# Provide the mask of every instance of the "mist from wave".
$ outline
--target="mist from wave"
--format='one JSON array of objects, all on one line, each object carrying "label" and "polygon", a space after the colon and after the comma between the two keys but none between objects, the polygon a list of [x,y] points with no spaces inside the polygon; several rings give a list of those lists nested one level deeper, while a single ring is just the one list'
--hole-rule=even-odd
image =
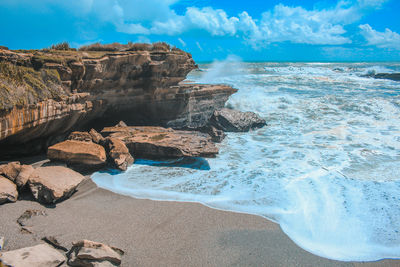
[{"label": "mist from wave", "polygon": [[220,146],[220,153],[216,159],[193,159],[189,162],[185,159],[162,162],[139,160],[124,173],[96,173],[91,177],[99,186],[119,193],[141,198],[160,200],[199,202],[215,208],[260,215],[279,223],[284,232],[301,247],[315,254],[332,259],[351,261],[370,261],[385,258],[400,258],[400,82],[365,77],[373,72],[400,72],[400,64],[390,63],[244,63],[236,58],[231,58],[227,61],[199,66],[202,71],[193,71],[187,79],[203,83],[227,83],[240,90],[226,104],[232,108],[259,113],[268,123],[267,127],[247,133],[230,133]]}]

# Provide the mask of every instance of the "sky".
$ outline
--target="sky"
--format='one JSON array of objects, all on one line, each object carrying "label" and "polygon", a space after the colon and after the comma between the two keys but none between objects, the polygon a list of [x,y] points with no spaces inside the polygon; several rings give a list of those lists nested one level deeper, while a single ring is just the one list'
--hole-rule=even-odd
[{"label": "sky", "polygon": [[99,0],[0,0],[0,44],[11,49],[36,49],[45,48],[57,43],[68,41],[73,48],[96,42],[104,43],[121,42],[151,42],[164,41],[191,53],[197,62],[221,60],[231,55],[235,55],[245,61],[400,61],[400,0],[306,0],[300,1],[286,0]]}]

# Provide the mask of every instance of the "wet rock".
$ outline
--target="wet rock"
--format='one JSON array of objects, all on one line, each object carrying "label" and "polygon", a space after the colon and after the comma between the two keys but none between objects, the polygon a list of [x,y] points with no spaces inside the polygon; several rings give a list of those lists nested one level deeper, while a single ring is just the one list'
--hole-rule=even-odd
[{"label": "wet rock", "polygon": [[73,246],[68,254],[68,264],[71,266],[119,266],[121,263],[121,258],[124,253],[123,251],[117,248],[111,247],[104,244],[92,241],[87,240],[84,240],[73,243]]},{"label": "wet rock", "polygon": [[400,73],[379,73],[372,76],[376,79],[387,79],[395,81],[400,81]]},{"label": "wet rock", "polygon": [[64,255],[57,250],[46,244],[42,244],[31,247],[28,247],[16,250],[4,252],[2,254],[0,257],[1,262],[1,266],[26,267],[55,267],[61,265],[65,260]]},{"label": "wet rock", "polygon": [[210,124],[216,128],[222,130],[226,132],[246,132],[251,129],[260,128],[266,125],[266,121],[253,112],[243,112],[236,110],[225,108],[218,110],[216,110],[210,120]]},{"label": "wet rock", "polygon": [[15,180],[17,177],[21,169],[21,167],[20,162],[15,161],[17,162],[12,162],[5,164],[0,165],[0,175],[1,175],[7,178],[13,182],[15,182]]},{"label": "wet rock", "polygon": [[87,142],[71,140],[69,140],[56,144],[48,148],[47,157],[52,160],[65,162],[65,163],[74,165],[75,164],[81,165],[96,166],[105,164],[106,160],[106,155],[105,151],[103,147],[97,144],[91,142]]},{"label": "wet rock", "polygon": [[18,193],[16,185],[11,181],[8,179],[0,175],[0,204],[2,204],[8,202],[16,202],[18,198]]},{"label": "wet rock", "polygon": [[21,169],[15,181],[16,184],[19,189],[24,187],[27,183],[31,174],[32,174],[34,170],[33,166],[29,165],[21,165]]},{"label": "wet rock", "polygon": [[226,135],[223,131],[215,128],[214,126],[209,125],[198,129],[202,132],[206,133],[210,135],[212,141],[216,143],[221,143],[226,136]]},{"label": "wet rock", "polygon": [[49,166],[47,167],[42,167],[38,168],[34,171],[29,179],[29,186],[33,195],[35,199],[42,203],[54,203],[69,197],[75,192],[76,188],[85,178],[83,175],[68,168],[60,166]]},{"label": "wet rock", "polygon": [[112,162],[115,167],[123,171],[127,170],[128,167],[133,164],[134,160],[124,142],[116,138],[106,138],[106,149],[111,162]]},{"label": "wet rock", "polygon": [[195,131],[180,131],[169,128],[157,127],[144,127],[107,127],[102,130],[102,133],[110,137],[120,139],[125,143],[129,150],[135,157],[150,158],[166,158],[189,157],[214,157],[218,153],[218,149],[212,141],[209,135],[207,134]]},{"label": "wet rock", "polygon": [[103,136],[94,129],[91,129],[89,132],[89,133],[91,136],[93,142],[97,144],[103,145],[105,140]]},{"label": "wet rock", "polygon": [[83,132],[75,131],[70,134],[67,139],[70,140],[80,141],[87,142],[92,142],[92,136],[87,132]]}]

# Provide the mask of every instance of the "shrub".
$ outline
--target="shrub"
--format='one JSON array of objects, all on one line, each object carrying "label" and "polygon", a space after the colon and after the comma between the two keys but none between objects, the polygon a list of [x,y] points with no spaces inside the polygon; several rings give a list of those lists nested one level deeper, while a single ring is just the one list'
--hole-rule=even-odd
[{"label": "shrub", "polygon": [[62,50],[67,51],[71,50],[75,50],[77,49],[73,48],[70,47],[68,42],[61,42],[63,43],[54,44],[49,48],[52,50]]},{"label": "shrub", "polygon": [[170,51],[171,49],[170,45],[165,42],[155,42],[157,43],[153,43],[152,47],[154,48],[151,50],[160,51]]}]

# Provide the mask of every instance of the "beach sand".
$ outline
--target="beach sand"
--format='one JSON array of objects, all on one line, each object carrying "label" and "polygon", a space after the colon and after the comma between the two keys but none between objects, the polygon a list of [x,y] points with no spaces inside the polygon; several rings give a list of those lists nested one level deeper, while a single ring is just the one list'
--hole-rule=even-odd
[{"label": "beach sand", "polygon": [[[302,249],[292,242],[282,231],[278,225],[258,216],[216,210],[197,203],[189,203],[143,200],[120,195],[97,187],[89,178],[79,186],[78,190],[71,198],[52,207],[45,207],[33,201],[23,200],[0,206],[0,236],[4,236],[6,240],[5,250],[11,250],[42,243],[41,238],[45,236],[55,236],[62,245],[70,248],[73,241],[87,239],[100,242],[120,248],[125,251],[122,266],[400,266],[400,261],[390,260],[368,263],[354,263],[333,261],[316,256]],[[27,209],[46,210],[47,216],[35,216],[27,222],[34,234],[22,233],[16,220]]]}]

